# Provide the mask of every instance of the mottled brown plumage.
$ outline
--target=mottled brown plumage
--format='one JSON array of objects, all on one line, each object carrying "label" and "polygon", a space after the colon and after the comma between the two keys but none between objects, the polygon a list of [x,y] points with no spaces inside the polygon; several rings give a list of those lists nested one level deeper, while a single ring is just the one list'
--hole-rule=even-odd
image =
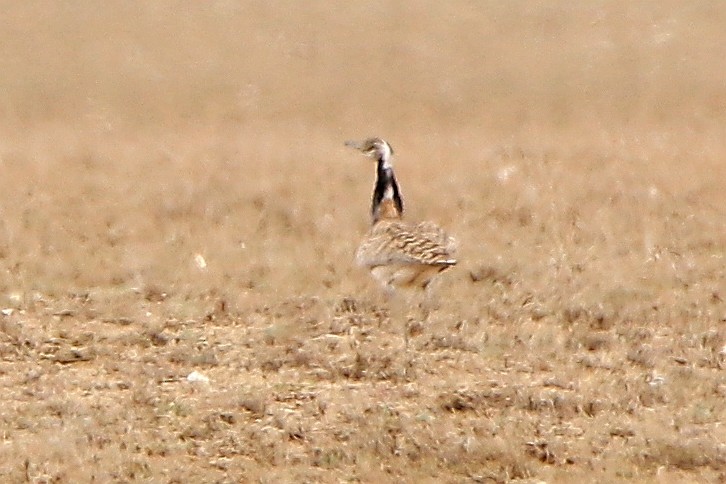
[{"label": "mottled brown plumage", "polygon": [[383,219],[373,225],[356,252],[356,260],[358,264],[369,269],[374,277],[386,288],[426,288],[434,277],[442,271],[456,264],[456,260],[453,255],[455,250],[455,241],[433,224],[426,222],[416,225],[409,225],[397,220]]}]

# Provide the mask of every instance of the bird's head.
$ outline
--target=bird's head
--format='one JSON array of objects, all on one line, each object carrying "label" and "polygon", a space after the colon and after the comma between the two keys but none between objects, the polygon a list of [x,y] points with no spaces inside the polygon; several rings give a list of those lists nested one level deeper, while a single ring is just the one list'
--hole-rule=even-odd
[{"label": "bird's head", "polygon": [[382,161],[387,164],[390,163],[390,159],[393,154],[393,150],[389,143],[382,139],[377,137],[372,137],[361,142],[355,141],[346,141],[345,145],[358,150],[365,155],[372,158],[376,161]]}]

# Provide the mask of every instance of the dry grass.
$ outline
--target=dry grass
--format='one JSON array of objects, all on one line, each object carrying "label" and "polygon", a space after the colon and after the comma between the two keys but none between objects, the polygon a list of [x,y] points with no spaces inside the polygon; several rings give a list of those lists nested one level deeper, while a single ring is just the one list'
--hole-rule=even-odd
[{"label": "dry grass", "polygon": [[[0,46],[0,132],[0,367],[2,435],[0,481],[11,482],[157,481],[162,482],[288,482],[723,481],[726,477],[726,316],[725,73],[724,10],[711,2],[601,2],[579,5],[455,2],[408,5],[382,0],[332,8],[328,2],[160,3],[18,3],[7,6]],[[353,266],[352,253],[367,224],[373,168],[342,147],[344,138],[383,135],[394,145],[410,218],[439,221],[461,241],[460,265],[441,276],[429,321],[397,319],[366,274]],[[411,330],[410,346],[403,349],[404,326]]]}]

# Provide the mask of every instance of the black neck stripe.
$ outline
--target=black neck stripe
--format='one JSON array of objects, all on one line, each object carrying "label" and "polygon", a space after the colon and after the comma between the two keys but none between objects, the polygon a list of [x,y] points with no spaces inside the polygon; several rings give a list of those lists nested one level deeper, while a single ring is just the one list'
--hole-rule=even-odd
[{"label": "black neck stripe", "polygon": [[379,159],[377,166],[377,176],[374,191],[371,210],[374,220],[377,219],[379,207],[381,203],[384,199],[389,188],[392,194],[392,198],[399,214],[403,214],[403,203],[399,188],[393,169],[390,167],[384,167],[383,159]]}]

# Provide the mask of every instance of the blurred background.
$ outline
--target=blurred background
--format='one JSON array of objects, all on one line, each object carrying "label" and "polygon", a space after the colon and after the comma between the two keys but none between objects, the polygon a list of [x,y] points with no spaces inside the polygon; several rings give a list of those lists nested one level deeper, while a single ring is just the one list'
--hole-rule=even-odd
[{"label": "blurred background", "polygon": [[587,231],[588,258],[610,268],[616,255],[630,254],[621,271],[638,275],[632,267],[667,247],[680,254],[695,234],[708,234],[708,261],[724,241],[726,88],[726,9],[712,1],[501,2],[497,1],[405,2],[382,0],[351,3],[223,0],[195,3],[166,0],[158,2],[5,2],[0,37],[0,252],[5,262],[4,287],[53,288],[96,285],[190,284],[199,279],[194,256],[203,255],[215,282],[205,281],[200,286],[239,284],[249,288],[320,287],[345,288],[354,247],[366,227],[373,168],[342,146],[345,139],[383,136],[393,144],[411,219],[443,220],[462,242],[462,260],[475,265],[497,253],[503,264],[536,268],[573,239],[572,229]]},{"label": "blurred background", "polygon": [[597,1],[589,3],[465,1],[404,3],[382,0],[335,6],[327,2],[277,2],[220,0],[194,4],[183,2],[8,2],[4,8],[4,28],[0,36],[0,114],[5,127],[20,126],[24,129],[45,122],[83,122],[105,128],[174,126],[193,123],[267,126],[304,124],[308,128],[344,133],[407,133],[425,138],[443,133],[473,130],[498,138],[533,130],[591,132],[616,138],[640,127],[642,136],[667,137],[685,133],[698,138],[719,135],[726,106],[726,11],[714,2]]}]

